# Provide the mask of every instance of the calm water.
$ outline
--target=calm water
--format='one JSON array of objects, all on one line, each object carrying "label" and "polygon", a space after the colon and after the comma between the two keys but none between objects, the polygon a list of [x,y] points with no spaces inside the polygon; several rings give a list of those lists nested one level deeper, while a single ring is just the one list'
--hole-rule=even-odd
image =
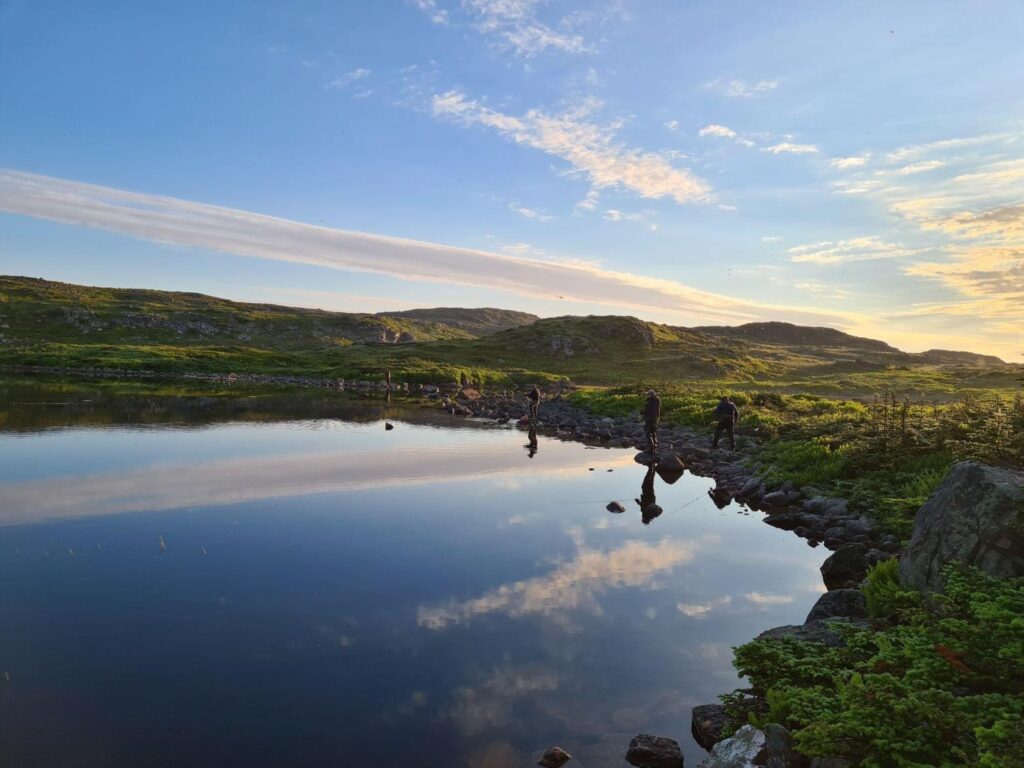
[{"label": "calm water", "polygon": [[[41,391],[9,384],[0,393],[0,764],[15,766],[527,766],[552,743],[575,754],[574,767],[619,766],[630,737],[643,730],[679,739],[691,765],[704,754],[689,736],[690,709],[737,685],[729,649],[771,626],[801,621],[821,591],[820,552],[735,505],[719,511],[707,496],[710,481],[687,474],[671,486],[656,477],[654,490],[665,513],[644,525],[636,502],[645,474],[630,450],[593,448],[541,437],[531,459],[523,431],[439,420],[427,412],[309,392],[247,399],[94,395]],[[604,510],[611,499],[624,503],[623,515]]]}]

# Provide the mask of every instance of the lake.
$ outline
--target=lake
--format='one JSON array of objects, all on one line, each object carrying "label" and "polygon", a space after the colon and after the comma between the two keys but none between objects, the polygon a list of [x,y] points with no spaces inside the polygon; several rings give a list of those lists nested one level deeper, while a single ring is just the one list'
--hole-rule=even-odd
[{"label": "lake", "polygon": [[[730,648],[773,626],[800,622],[823,590],[818,567],[826,555],[736,504],[719,509],[707,495],[713,481],[687,473],[671,486],[656,476],[653,490],[664,514],[644,523],[637,502],[646,473],[628,449],[596,448],[540,436],[534,450],[520,429],[450,418],[424,408],[317,391],[259,394],[146,388],[119,392],[108,386],[46,384],[4,379],[0,389],[0,764],[15,766],[527,766],[554,743],[574,754],[573,767],[620,766],[630,738],[642,730],[680,740],[689,766],[705,756],[690,735],[690,710],[737,686]],[[615,499],[627,510],[616,515],[605,509]]]}]

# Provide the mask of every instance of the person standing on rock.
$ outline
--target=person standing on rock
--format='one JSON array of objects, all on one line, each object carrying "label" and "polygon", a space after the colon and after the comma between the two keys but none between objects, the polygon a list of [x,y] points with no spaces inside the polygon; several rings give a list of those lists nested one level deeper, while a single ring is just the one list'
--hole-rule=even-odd
[{"label": "person standing on rock", "polygon": [[541,396],[538,386],[534,384],[528,394],[530,419],[534,421],[538,418],[540,398]]},{"label": "person standing on rock", "polygon": [[737,407],[728,396],[723,396],[715,409],[714,414],[717,424],[712,445],[716,449],[723,432],[727,432],[730,442],[730,449],[735,451],[735,437],[734,430],[739,417],[739,412]]},{"label": "person standing on rock", "polygon": [[648,391],[643,414],[645,423],[645,432],[648,452],[654,462],[658,446],[657,430],[660,419],[661,401],[654,389]]}]

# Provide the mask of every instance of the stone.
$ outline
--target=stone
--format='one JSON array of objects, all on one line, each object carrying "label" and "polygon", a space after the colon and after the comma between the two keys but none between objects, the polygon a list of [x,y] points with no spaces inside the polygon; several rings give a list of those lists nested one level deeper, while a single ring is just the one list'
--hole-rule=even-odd
[{"label": "stone", "polygon": [[809,613],[804,623],[822,619],[839,617],[867,619],[867,612],[864,594],[858,589],[848,588],[850,589],[838,589],[822,594]]},{"label": "stone", "polygon": [[665,453],[658,456],[657,468],[659,471],[670,472],[681,472],[686,468],[683,462],[675,453]]},{"label": "stone", "polygon": [[794,741],[788,730],[780,724],[770,723],[761,728],[766,738],[765,749],[767,758],[764,764],[767,768],[801,768],[806,764],[806,759],[794,751]]},{"label": "stone", "polygon": [[722,734],[724,729],[728,726],[729,718],[726,713],[725,706],[720,704],[707,704],[694,707],[691,718],[691,732],[697,743],[704,749],[710,751],[715,744],[723,738]]},{"label": "stone", "polygon": [[846,544],[838,548],[820,567],[826,588],[830,590],[853,587],[859,584],[866,575],[868,564],[867,557],[868,547],[862,544]]},{"label": "stone", "polygon": [[822,510],[823,513],[829,516],[836,517],[848,514],[848,503],[846,499],[838,498],[833,498],[826,501]]},{"label": "stone", "polygon": [[683,768],[683,756],[678,742],[671,738],[654,736],[643,732],[632,739],[624,759],[638,768]]},{"label": "stone", "polygon": [[856,519],[844,521],[843,526],[850,536],[861,535],[870,535],[874,530],[874,524],[867,518],[863,516]]},{"label": "stone", "polygon": [[766,756],[766,737],[764,733],[752,725],[744,725],[731,737],[718,742],[711,751],[710,755],[700,763],[699,768],[753,768],[764,763]]},{"label": "stone", "polygon": [[768,514],[763,520],[766,524],[784,530],[793,530],[800,526],[801,522],[801,515],[797,512],[788,511]]},{"label": "stone", "polygon": [[394,429],[394,425],[386,421],[385,426],[385,431],[389,431]]},{"label": "stone", "polygon": [[990,575],[1004,578],[1024,576],[1024,472],[1007,468],[998,468],[975,462],[958,462],[950,471],[917,513],[910,541],[900,560],[899,574],[902,585],[928,592],[940,591],[943,586],[941,572],[946,564],[957,561],[974,566]]},{"label": "stone", "polygon": [[837,624],[847,624],[863,627],[868,626],[868,621],[861,619],[852,619],[841,617],[833,617],[806,622],[802,625],[785,625],[767,630],[758,635],[756,639],[783,639],[790,638],[806,642],[818,643],[831,647],[842,647],[845,643],[844,639],[832,625]]},{"label": "stone", "polygon": [[623,505],[617,501],[611,501],[606,506],[606,511],[614,513],[623,513],[626,511]]},{"label": "stone", "polygon": [[779,490],[766,494],[762,499],[762,505],[769,507],[781,507],[788,506],[789,502],[789,498],[786,492]]},{"label": "stone", "polygon": [[544,768],[559,768],[572,759],[571,755],[564,750],[557,746],[553,746],[545,752],[537,763]]}]

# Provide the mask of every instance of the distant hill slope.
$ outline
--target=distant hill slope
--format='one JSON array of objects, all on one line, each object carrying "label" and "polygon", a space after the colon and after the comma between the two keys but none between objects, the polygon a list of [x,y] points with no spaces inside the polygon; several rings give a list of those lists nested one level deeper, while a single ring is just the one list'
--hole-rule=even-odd
[{"label": "distant hill slope", "polygon": [[475,336],[485,336],[512,328],[531,324],[538,320],[538,316],[529,313],[492,308],[446,308],[416,309],[401,311],[376,313],[381,317],[403,318],[429,322],[465,331]]},{"label": "distant hill slope", "polygon": [[857,337],[831,329],[773,323],[687,328],[653,323],[626,316],[569,316],[550,318],[497,309],[439,308],[375,314],[346,313],[234,302],[198,294],[143,290],[94,288],[20,277],[0,277],[0,364],[173,372],[249,372],[357,378],[377,377],[388,367],[405,381],[545,381],[567,376],[578,383],[615,385],[643,381],[788,382],[804,391],[875,391],[892,387],[908,392],[957,388],[1018,387],[1022,366],[1008,365],[992,356],[937,350],[915,354],[903,352],[881,341]]},{"label": "distant hill slope", "polygon": [[150,290],[89,287],[30,278],[0,276],[0,333],[8,342],[57,341],[65,342],[200,345],[235,345],[279,349],[325,347],[358,343],[395,343],[472,337],[470,332],[435,321],[390,315],[332,312],[274,305],[236,302],[200,294]]},{"label": "distant hill slope", "polygon": [[757,322],[736,326],[716,326],[696,327],[691,330],[710,335],[747,341],[790,346],[836,347],[846,349],[863,349],[870,352],[899,353],[897,349],[881,341],[854,336],[831,328],[800,326],[784,322]]}]

